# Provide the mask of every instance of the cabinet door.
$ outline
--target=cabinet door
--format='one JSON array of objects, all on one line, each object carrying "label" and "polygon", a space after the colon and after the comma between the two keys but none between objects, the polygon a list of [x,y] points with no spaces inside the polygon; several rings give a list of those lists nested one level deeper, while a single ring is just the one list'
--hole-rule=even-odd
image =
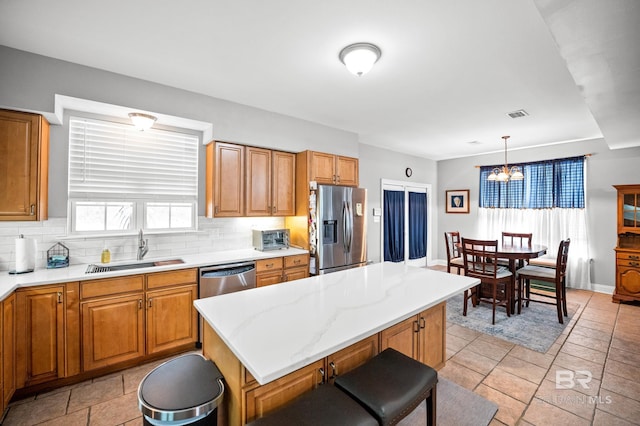
[{"label": "cabinet door", "polygon": [[311,152],[311,171],[309,180],[314,181],[314,180],[319,184],[335,184],[336,179],[335,155],[318,152]]},{"label": "cabinet door", "polygon": [[419,314],[418,318],[420,330],[419,337],[419,361],[433,368],[439,368],[444,365],[446,358],[446,303],[441,303]]},{"label": "cabinet door", "polygon": [[336,176],[337,174],[336,183],[337,185],[353,186],[357,187],[358,185],[359,172],[358,167],[358,159],[350,157],[336,156]]},{"label": "cabinet door", "polygon": [[281,378],[262,386],[247,391],[243,391],[245,406],[245,423],[263,416],[276,409],[306,392],[310,391],[314,389],[323,382],[322,372],[324,372],[324,358]]},{"label": "cabinet door", "polygon": [[13,221],[34,221],[47,219],[48,187],[49,124],[41,115],[4,110],[0,110],[0,171],[0,220]]},{"label": "cabinet door", "polygon": [[301,267],[285,269],[284,272],[283,281],[291,281],[306,278],[309,276],[309,271],[308,266],[303,266]]},{"label": "cabinet door", "polygon": [[82,325],[83,371],[87,371],[124,361],[135,359],[144,356],[144,324],[143,293],[124,296],[97,299],[81,303]]},{"label": "cabinet door", "polygon": [[26,290],[19,290],[16,294],[16,385],[19,388],[52,380],[65,376],[64,319],[64,304],[65,286],[49,286]]},{"label": "cabinet door", "polygon": [[3,332],[2,339],[2,393],[3,409],[7,407],[16,389],[16,372],[15,335],[15,313],[16,301],[15,292],[2,301],[2,328]]},{"label": "cabinet door", "polygon": [[283,282],[283,274],[282,269],[268,272],[256,273],[256,286],[259,287],[271,285],[276,284]]},{"label": "cabinet door", "polygon": [[419,332],[417,317],[413,316],[405,320],[380,332],[380,346],[379,350],[382,351],[388,348],[392,348],[414,359],[418,360],[418,330]]},{"label": "cabinet door", "polygon": [[247,147],[246,150],[246,189],[245,193],[246,197],[246,216],[268,216],[272,214],[271,183],[272,163],[271,150],[251,147]]},{"label": "cabinet door", "polygon": [[206,193],[206,209],[207,217],[236,217],[244,215],[244,147],[239,145],[217,142],[207,146]]},{"label": "cabinet door", "polygon": [[271,174],[272,182],[272,215],[277,216],[291,216],[295,215],[295,192],[296,190],[295,183],[296,169],[295,171],[296,158],[295,154],[291,153],[276,151],[272,151],[272,158],[273,165]]},{"label": "cabinet door", "polygon": [[195,343],[197,339],[197,313],[192,303],[197,297],[197,284],[164,290],[148,291],[147,296],[147,332],[146,336],[147,346],[147,355]]},{"label": "cabinet door", "polygon": [[640,267],[633,267],[617,265],[617,285],[616,294],[636,297],[636,298],[640,297]]},{"label": "cabinet door", "polygon": [[327,357],[327,373],[329,382],[333,384],[335,377],[348,372],[363,364],[378,354],[378,333],[368,338],[360,341]]}]

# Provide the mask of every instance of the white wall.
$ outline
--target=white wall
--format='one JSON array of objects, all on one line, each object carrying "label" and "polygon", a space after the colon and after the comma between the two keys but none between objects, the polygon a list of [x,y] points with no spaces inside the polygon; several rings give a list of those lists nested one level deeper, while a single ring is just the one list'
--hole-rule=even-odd
[{"label": "white wall", "polygon": [[[382,202],[380,198],[381,190],[381,179],[385,179],[417,183],[430,184],[435,190],[437,183],[437,166],[435,161],[396,152],[360,143],[359,156],[360,187],[367,188],[367,213],[368,233],[367,237],[368,243],[368,259],[374,262],[381,262],[380,244],[381,232],[381,222],[374,222],[373,214],[373,208],[381,208]],[[405,170],[408,166],[414,171],[410,178],[406,177]],[[433,214],[438,214],[437,207],[434,202]],[[434,231],[430,238],[437,238],[438,233]],[[433,258],[438,258],[437,254],[433,253]],[[437,247],[436,243],[431,247]],[[433,220],[434,226],[437,221]]]},{"label": "white wall", "polygon": [[[568,157],[592,153],[587,162],[587,189],[586,198],[590,252],[592,260],[591,279],[594,288],[615,285],[615,256],[613,250],[617,243],[616,226],[616,192],[612,185],[640,183],[640,148],[610,150],[603,139],[598,140],[569,143],[537,148],[508,151],[508,160],[510,164],[522,162]],[[477,156],[438,162],[438,205],[444,206],[445,191],[453,189],[470,189],[470,214],[445,214],[443,206],[439,214],[438,233],[440,233],[438,250],[439,258],[446,259],[443,232],[450,230],[458,230],[463,234],[475,234],[478,210],[479,169],[474,166],[500,164],[504,159],[502,153],[497,154]]]}]

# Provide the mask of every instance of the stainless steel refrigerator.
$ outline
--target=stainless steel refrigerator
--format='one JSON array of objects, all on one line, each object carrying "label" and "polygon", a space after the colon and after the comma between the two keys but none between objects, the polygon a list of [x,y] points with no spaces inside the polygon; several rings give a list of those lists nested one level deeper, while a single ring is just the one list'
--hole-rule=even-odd
[{"label": "stainless steel refrigerator", "polygon": [[310,249],[312,257],[311,273],[322,274],[350,268],[366,265],[366,189],[340,186],[324,185],[318,185],[317,190],[312,190],[310,198]]}]

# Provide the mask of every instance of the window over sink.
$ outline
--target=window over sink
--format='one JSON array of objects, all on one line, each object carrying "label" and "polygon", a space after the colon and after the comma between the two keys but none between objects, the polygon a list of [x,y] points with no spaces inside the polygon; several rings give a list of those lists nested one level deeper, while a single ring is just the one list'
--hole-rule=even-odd
[{"label": "window over sink", "polygon": [[131,125],[115,122],[71,116],[69,124],[69,176],[68,183],[70,234],[116,234],[141,229],[154,231],[195,230],[197,225],[198,155],[199,136],[172,130],[151,129],[141,132]]}]

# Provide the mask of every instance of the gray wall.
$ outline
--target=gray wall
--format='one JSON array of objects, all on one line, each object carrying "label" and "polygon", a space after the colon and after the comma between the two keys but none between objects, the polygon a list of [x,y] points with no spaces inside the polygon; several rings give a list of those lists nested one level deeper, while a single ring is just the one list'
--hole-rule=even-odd
[{"label": "gray wall", "polygon": [[[228,141],[295,152],[311,149],[354,157],[358,157],[358,138],[356,134],[255,108],[129,77],[0,46],[0,106],[9,108],[51,114],[54,110],[54,95],[57,94],[138,109],[212,123],[214,140]],[[65,126],[51,126],[50,191],[49,216],[54,217],[66,217],[67,199],[67,172],[68,130]],[[204,171],[204,146],[199,152],[201,170]],[[200,196],[204,196],[204,179],[201,179]],[[200,214],[204,214],[204,203],[200,203]]]},{"label": "gray wall", "polygon": [[[610,150],[603,139],[561,144],[532,149],[508,150],[508,160],[511,165],[521,162],[576,156],[591,153],[587,161],[587,192],[586,197],[590,255],[593,260],[591,271],[591,280],[594,285],[615,286],[615,257],[613,249],[616,245],[616,192],[612,185],[640,183],[640,148]],[[453,189],[470,189],[470,214],[444,214],[444,207],[440,207],[438,228],[440,234],[447,230],[458,230],[462,233],[472,234],[476,232],[475,226],[478,210],[479,169],[474,166],[500,164],[503,160],[503,153],[477,156],[438,162],[438,205],[444,206],[445,191]],[[438,254],[441,259],[446,258],[443,237],[438,239]]]},{"label": "gray wall", "polygon": [[[359,166],[360,178],[360,186],[367,188],[368,212],[367,216],[368,226],[368,259],[377,262],[381,261],[380,247],[381,229],[381,222],[377,223],[373,221],[373,208],[381,207],[381,179],[427,184],[432,184],[432,190],[436,191],[437,177],[437,165],[435,161],[396,152],[367,145],[360,144]],[[405,171],[408,166],[414,171],[410,178],[406,178]],[[437,207],[434,202],[433,214],[437,214]],[[434,229],[438,221],[434,220]],[[434,253],[433,258],[439,257]],[[436,231],[432,232],[437,235]]]}]

